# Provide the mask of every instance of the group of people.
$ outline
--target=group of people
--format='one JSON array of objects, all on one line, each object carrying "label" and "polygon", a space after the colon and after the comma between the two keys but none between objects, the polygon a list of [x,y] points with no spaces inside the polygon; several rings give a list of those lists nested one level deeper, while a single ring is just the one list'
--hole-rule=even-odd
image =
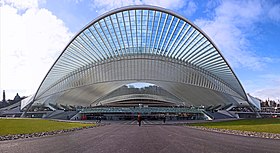
[{"label": "group of people", "polygon": [[97,123],[101,123],[101,121],[102,117],[100,116],[98,116],[96,122]]},{"label": "group of people", "polygon": [[[138,125],[141,126],[142,118],[140,114],[140,112],[137,117]],[[167,122],[166,121],[166,116],[165,115],[161,118],[163,119],[163,123]]]}]

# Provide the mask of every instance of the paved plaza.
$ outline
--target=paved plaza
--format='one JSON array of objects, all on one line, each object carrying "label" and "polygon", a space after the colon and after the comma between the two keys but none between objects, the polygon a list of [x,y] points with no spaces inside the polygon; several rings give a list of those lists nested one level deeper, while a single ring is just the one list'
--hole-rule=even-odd
[{"label": "paved plaza", "polygon": [[280,146],[280,140],[258,138],[238,136],[200,130],[186,127],[181,125],[163,125],[158,122],[144,122],[143,126],[139,127],[135,121],[129,121],[125,122],[117,122],[95,128],[44,137],[38,138],[34,138],[0,142],[0,153],[7,153],[14,152],[12,153],[33,152],[35,153],[42,152],[50,153],[55,152],[65,152],[69,153],[80,152],[92,153],[96,152],[101,153],[168,153],[172,152],[175,153],[186,152],[190,153],[209,152],[234,153],[246,152],[247,153],[253,152],[251,153],[279,152]]}]

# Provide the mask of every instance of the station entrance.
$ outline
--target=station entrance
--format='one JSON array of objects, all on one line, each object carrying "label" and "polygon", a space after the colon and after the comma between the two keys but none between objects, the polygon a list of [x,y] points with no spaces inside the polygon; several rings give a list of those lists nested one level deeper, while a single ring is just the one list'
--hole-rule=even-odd
[{"label": "station entrance", "polygon": [[84,120],[97,120],[101,118],[103,120],[136,120],[139,113],[141,115],[143,119],[152,120],[160,120],[164,118],[166,118],[166,120],[204,120],[205,118],[203,111],[196,108],[176,107],[145,107],[141,108],[137,107],[101,107],[97,108],[89,108],[81,110],[81,119]]}]

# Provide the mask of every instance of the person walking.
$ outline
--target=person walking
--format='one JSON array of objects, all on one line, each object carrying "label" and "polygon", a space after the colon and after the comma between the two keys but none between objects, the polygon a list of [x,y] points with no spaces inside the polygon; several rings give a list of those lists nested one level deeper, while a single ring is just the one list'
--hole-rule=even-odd
[{"label": "person walking", "polygon": [[96,123],[101,123],[101,116],[97,116],[96,121]]},{"label": "person walking", "polygon": [[100,124],[101,122],[102,117],[100,115],[98,119],[99,121]]},{"label": "person walking", "polygon": [[142,118],[140,114],[139,113],[137,117],[138,125],[141,126],[141,122]]}]

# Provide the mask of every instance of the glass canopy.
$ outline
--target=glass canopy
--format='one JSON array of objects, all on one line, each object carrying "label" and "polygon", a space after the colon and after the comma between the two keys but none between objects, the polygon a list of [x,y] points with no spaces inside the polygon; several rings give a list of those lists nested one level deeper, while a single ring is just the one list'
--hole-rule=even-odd
[{"label": "glass canopy", "polygon": [[[174,82],[180,86],[189,86],[202,87],[204,93],[207,89],[213,91],[221,97],[232,97],[238,101],[247,101],[247,97],[242,86],[233,71],[211,39],[201,30],[195,25],[182,16],[166,9],[150,6],[130,6],[111,11],[106,13],[94,20],[81,30],[70,42],[53,65],[42,82],[34,97],[33,102],[38,102],[43,103],[47,101],[56,102],[57,98],[65,96],[67,92],[73,89],[92,86],[91,90],[99,90],[100,84],[113,82],[120,82],[116,86],[112,83],[110,91],[114,90],[124,84],[143,81],[161,86],[161,81],[168,89],[168,82]],[[179,97],[181,93],[175,91],[176,87],[172,87],[173,93]],[[221,103],[225,103],[225,101],[233,101],[226,98],[220,98]],[[186,98],[180,98],[191,103],[193,100]],[[94,103],[94,98],[90,97],[89,103]],[[99,96],[109,94],[105,92]],[[206,94],[208,97],[212,94]]]}]

